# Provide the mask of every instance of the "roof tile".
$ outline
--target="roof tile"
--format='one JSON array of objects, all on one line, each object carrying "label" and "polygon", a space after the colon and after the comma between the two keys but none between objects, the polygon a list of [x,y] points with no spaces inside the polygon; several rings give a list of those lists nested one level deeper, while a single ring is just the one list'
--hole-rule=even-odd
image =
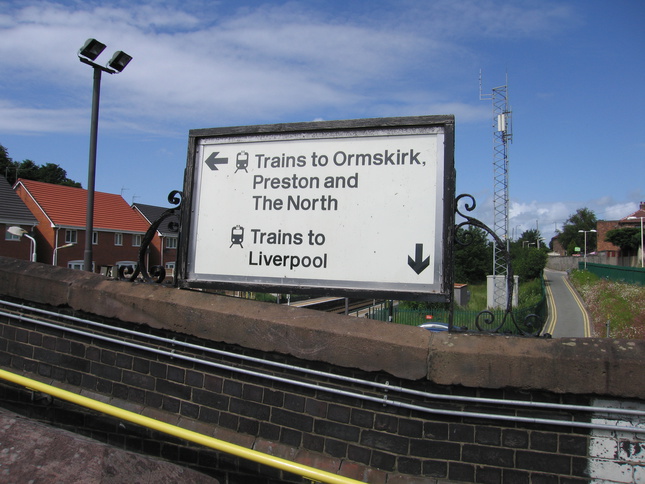
[{"label": "roof tile", "polygon": [[0,223],[12,224],[37,225],[37,220],[25,204],[13,190],[5,178],[0,177]]},{"label": "roof tile", "polygon": [[[52,184],[30,180],[21,179],[17,182],[22,184],[45,212],[55,225],[84,228],[86,224],[87,190],[80,188]],[[128,203],[119,195],[95,191],[94,206],[94,218],[93,225],[95,229],[106,230],[138,232],[146,232],[149,226],[146,220],[139,214],[131,209]]]}]

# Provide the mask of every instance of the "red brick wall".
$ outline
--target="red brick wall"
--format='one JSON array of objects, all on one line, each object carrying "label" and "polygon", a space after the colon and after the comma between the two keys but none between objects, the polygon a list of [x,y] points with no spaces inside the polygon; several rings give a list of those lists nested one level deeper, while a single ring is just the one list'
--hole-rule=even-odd
[{"label": "red brick wall", "polygon": [[597,251],[599,252],[603,251],[608,252],[608,255],[618,256],[620,248],[604,240],[608,231],[619,228],[618,221],[597,221]]},{"label": "red brick wall", "polygon": [[[31,241],[23,236],[20,240],[6,240],[6,232],[8,227],[13,225],[0,224],[0,230],[3,232],[0,235],[0,255],[29,261],[31,258]],[[28,231],[31,231],[31,226],[22,226],[22,228]]]}]

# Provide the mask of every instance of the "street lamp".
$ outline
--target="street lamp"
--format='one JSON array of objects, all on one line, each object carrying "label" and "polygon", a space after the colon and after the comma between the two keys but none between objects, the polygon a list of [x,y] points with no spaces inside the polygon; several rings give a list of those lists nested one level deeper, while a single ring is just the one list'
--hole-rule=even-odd
[{"label": "street lamp", "polygon": [[68,243],[61,246],[54,248],[52,260],[52,265],[55,266],[57,265],[57,251],[60,249],[67,248],[75,245],[75,243]]},{"label": "street lamp", "polygon": [[31,240],[31,245],[30,243],[31,250],[31,261],[36,263],[36,240],[32,236],[28,235],[28,231],[18,226],[11,226],[6,230],[11,234],[19,237],[23,236]]},{"label": "street lamp", "polygon": [[587,268],[587,233],[596,233],[597,231],[593,229],[588,231],[582,230],[577,231],[580,233],[584,233],[584,265],[585,271]]},{"label": "street lamp", "polygon": [[645,248],[643,245],[643,221],[645,217],[639,217],[631,216],[626,218],[629,220],[635,220],[640,219],[640,223],[641,243],[641,268],[645,267],[644,262],[644,252]]},{"label": "street lamp", "polygon": [[117,51],[105,67],[93,62],[107,47],[102,43],[92,38],[87,40],[78,53],[79,61],[91,66],[94,70],[90,142],[88,176],[87,204],[84,263],[84,270],[92,271],[92,243],[95,179],[98,124],[101,72],[112,74],[121,72],[127,65],[131,61],[132,57],[122,51]]}]

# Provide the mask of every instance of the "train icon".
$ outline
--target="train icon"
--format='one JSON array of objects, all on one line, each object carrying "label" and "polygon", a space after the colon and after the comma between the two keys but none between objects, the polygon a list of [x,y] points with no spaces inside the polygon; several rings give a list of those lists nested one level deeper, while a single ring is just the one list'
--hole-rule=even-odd
[{"label": "train icon", "polygon": [[249,160],[249,156],[247,152],[243,151],[242,151],[237,154],[236,161],[236,169],[235,173],[240,170],[243,170],[248,173],[247,169]]},{"label": "train icon", "polygon": [[231,244],[229,248],[233,247],[233,245],[239,245],[242,249],[243,247],[242,243],[244,239],[244,228],[239,225],[237,225],[232,228],[231,233]]}]

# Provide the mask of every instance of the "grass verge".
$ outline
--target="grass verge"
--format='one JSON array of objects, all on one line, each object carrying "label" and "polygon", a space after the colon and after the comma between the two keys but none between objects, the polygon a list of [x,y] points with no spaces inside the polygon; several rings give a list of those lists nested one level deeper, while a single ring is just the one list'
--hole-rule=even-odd
[{"label": "grass verge", "polygon": [[600,278],[589,272],[576,270],[571,273],[571,281],[581,295],[590,314],[592,321],[593,336],[599,337],[607,336],[607,327],[609,327],[609,337],[624,339],[645,339],[645,287],[629,284],[615,282]]}]

